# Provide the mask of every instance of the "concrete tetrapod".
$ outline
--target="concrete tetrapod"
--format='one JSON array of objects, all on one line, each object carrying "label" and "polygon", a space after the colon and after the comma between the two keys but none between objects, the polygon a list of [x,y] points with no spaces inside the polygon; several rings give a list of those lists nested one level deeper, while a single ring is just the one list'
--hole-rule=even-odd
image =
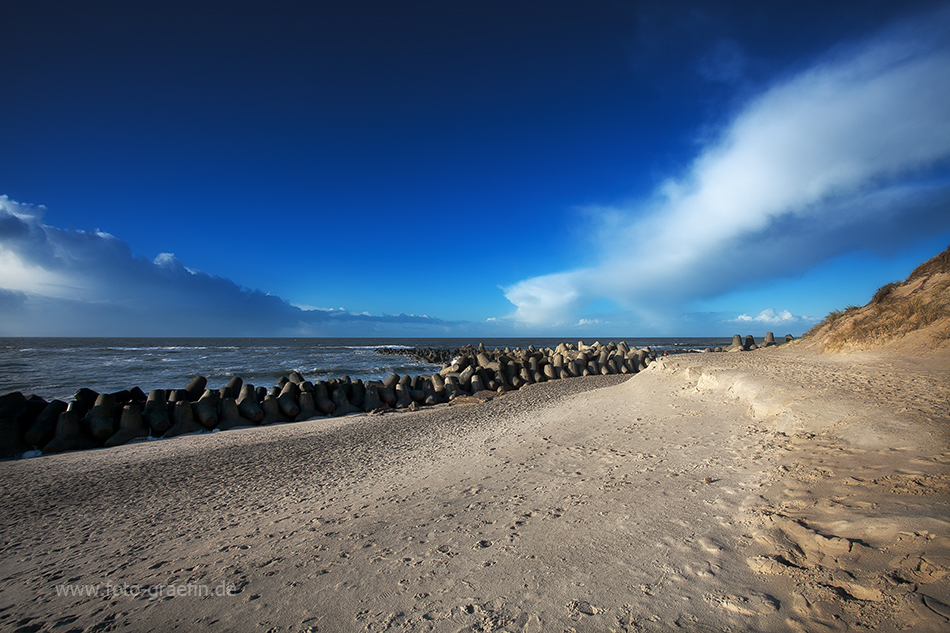
[{"label": "concrete tetrapod", "polygon": [[238,427],[252,425],[251,421],[243,417],[240,413],[239,408],[234,397],[226,397],[221,399],[219,406],[219,419],[217,428],[223,431]]},{"label": "concrete tetrapod", "polygon": [[217,409],[219,392],[210,389],[205,391],[199,400],[192,405],[194,416],[196,420],[206,428],[211,429],[216,427],[218,422],[217,417]]},{"label": "concrete tetrapod", "polygon": [[739,334],[735,334],[732,339],[732,343],[723,350],[729,352],[735,352],[746,351],[742,343],[742,339]]},{"label": "concrete tetrapod", "polygon": [[362,413],[363,411],[359,408],[351,404],[348,400],[344,390],[342,388],[338,388],[333,391],[333,404],[335,405],[333,415],[340,416],[356,413]]},{"label": "concrete tetrapod", "polygon": [[90,432],[94,438],[102,442],[106,441],[116,431],[116,426],[114,417],[115,399],[113,395],[109,394],[100,394],[87,419],[87,422]]},{"label": "concrete tetrapod", "polygon": [[171,427],[162,437],[168,438],[195,432],[206,430],[201,424],[194,420],[192,405],[188,400],[175,402],[173,416],[174,422]]},{"label": "concrete tetrapod", "polygon": [[323,381],[318,381],[314,386],[314,393],[316,408],[325,415],[331,415],[335,413],[337,406],[333,400],[328,395],[326,383]]},{"label": "concrete tetrapod", "polygon": [[[42,449],[44,453],[56,453],[66,451],[92,448],[100,446],[94,439],[81,433],[80,418],[76,411],[82,407],[74,401],[68,405],[67,410],[59,416],[54,438]],[[73,407],[74,403],[78,406]]]},{"label": "concrete tetrapod", "polygon": [[197,401],[205,391],[207,384],[207,379],[203,376],[196,376],[184,390],[186,392],[188,401]]},{"label": "concrete tetrapod", "polygon": [[143,413],[143,419],[156,436],[160,436],[167,432],[171,425],[170,417],[166,400],[166,392],[160,388],[149,392]]},{"label": "concrete tetrapod", "polygon": [[251,422],[256,424],[260,423],[264,416],[263,411],[257,401],[256,392],[253,385],[249,384],[244,384],[241,390],[240,396],[236,402],[238,411],[241,416]]},{"label": "concrete tetrapod", "polygon": [[55,436],[59,416],[67,410],[67,403],[60,400],[53,400],[48,404],[30,426],[24,435],[24,440],[26,444],[33,446],[41,447],[49,443]]},{"label": "concrete tetrapod", "polygon": [[288,380],[283,386],[277,398],[278,405],[281,413],[291,420],[296,418],[300,411],[300,408],[295,400],[299,397],[299,390],[298,383]]},{"label": "concrete tetrapod", "polygon": [[276,396],[269,394],[262,400],[261,407],[263,412],[263,416],[260,423],[262,425],[267,425],[279,422],[280,420],[280,408]]},{"label": "concrete tetrapod", "polygon": [[317,409],[312,392],[308,391],[302,391],[299,397],[299,411],[295,419],[296,422],[300,422],[324,415]]},{"label": "concrete tetrapod", "polygon": [[149,433],[148,429],[143,421],[141,413],[141,406],[135,402],[124,405],[122,412],[118,430],[105,442],[104,446],[109,447],[121,445],[138,438],[148,437]]}]

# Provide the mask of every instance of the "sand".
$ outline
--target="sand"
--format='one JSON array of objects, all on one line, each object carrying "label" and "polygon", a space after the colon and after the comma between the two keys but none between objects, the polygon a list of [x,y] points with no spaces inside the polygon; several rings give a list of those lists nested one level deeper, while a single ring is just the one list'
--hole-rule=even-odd
[{"label": "sand", "polygon": [[635,377],[591,377],[534,385],[487,402],[380,416],[366,415],[217,433],[0,463],[3,513],[0,523],[0,629],[31,631],[181,630],[294,631],[448,631],[883,630],[945,631],[950,629],[950,368],[947,356],[907,357],[882,352],[829,356],[791,346],[746,353],[681,355],[662,359]]}]

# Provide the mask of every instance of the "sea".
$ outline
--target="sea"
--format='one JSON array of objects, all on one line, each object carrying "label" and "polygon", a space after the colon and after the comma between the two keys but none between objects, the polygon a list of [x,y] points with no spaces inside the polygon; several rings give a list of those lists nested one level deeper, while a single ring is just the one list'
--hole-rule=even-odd
[{"label": "sea", "polygon": [[[81,388],[88,388],[99,393],[111,393],[136,387],[147,393],[152,389],[182,389],[197,375],[207,378],[209,388],[223,388],[232,377],[240,376],[245,383],[268,387],[276,385],[279,378],[296,369],[310,381],[348,376],[353,379],[378,380],[393,374],[428,375],[439,371],[441,365],[427,364],[405,356],[377,354],[379,348],[428,348],[457,349],[469,344],[476,348],[481,342],[487,349],[555,347],[562,342],[579,343],[551,338],[462,339],[458,338],[47,338],[0,338],[0,395],[14,392],[67,401]],[[601,343],[626,341],[631,348],[649,347],[660,355],[701,351],[706,347],[727,346],[732,338],[602,338]],[[584,341],[590,344],[596,341],[592,338]]]}]

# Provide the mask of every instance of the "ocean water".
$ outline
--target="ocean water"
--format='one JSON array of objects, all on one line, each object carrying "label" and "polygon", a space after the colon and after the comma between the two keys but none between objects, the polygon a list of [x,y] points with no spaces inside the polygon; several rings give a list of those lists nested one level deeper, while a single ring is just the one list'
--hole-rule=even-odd
[{"label": "ocean water", "polygon": [[[143,390],[184,388],[196,375],[206,376],[209,388],[221,388],[235,375],[256,386],[273,387],[279,378],[295,369],[311,381],[346,376],[366,380],[383,379],[392,374],[427,375],[438,371],[442,366],[425,364],[407,357],[376,354],[375,350],[382,347],[426,347],[452,349],[482,343],[489,349],[511,347],[556,347],[563,339],[537,338],[481,339],[432,338],[422,339],[341,338],[0,338],[0,394],[19,391],[27,395],[35,394],[49,400],[55,398],[68,401],[78,389],[86,387],[103,394],[138,387]],[[677,353],[728,345],[732,339],[706,338],[624,338],[631,348],[650,347],[660,352]],[[621,340],[605,338],[602,343]]]}]

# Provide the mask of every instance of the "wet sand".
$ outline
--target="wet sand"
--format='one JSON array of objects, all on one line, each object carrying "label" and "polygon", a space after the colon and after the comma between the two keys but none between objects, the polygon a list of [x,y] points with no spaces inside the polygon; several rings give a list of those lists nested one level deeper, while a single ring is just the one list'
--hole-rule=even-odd
[{"label": "wet sand", "polygon": [[747,353],[682,355],[662,359],[638,375],[579,378],[534,385],[481,404],[457,404],[418,412],[355,416],[232,431],[0,463],[3,515],[0,519],[0,629],[29,631],[158,630],[321,631],[474,631],[847,630],[855,629],[941,631],[950,627],[950,367],[944,356],[900,357],[885,352],[828,356],[790,346]]}]

